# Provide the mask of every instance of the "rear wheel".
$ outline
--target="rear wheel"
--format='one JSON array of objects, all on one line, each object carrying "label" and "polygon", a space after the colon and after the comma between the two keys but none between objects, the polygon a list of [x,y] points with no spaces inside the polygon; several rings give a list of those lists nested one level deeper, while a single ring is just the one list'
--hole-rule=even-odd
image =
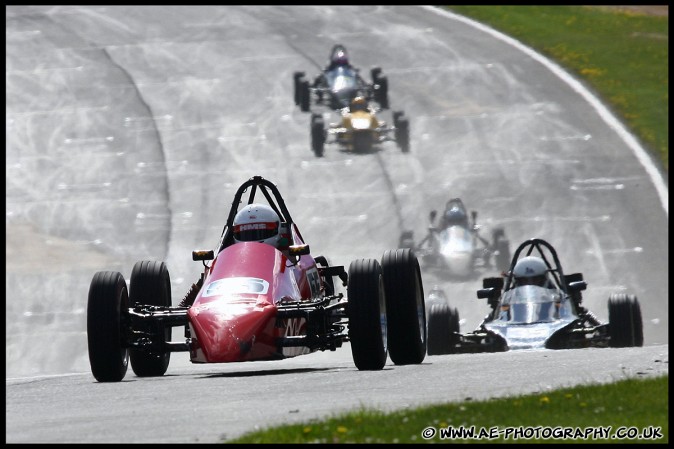
[{"label": "rear wheel", "polygon": [[426,315],[423,288],[418,260],[410,248],[387,250],[382,257],[382,266],[385,290],[388,327],[388,343],[390,359],[396,364],[418,364],[423,361],[426,353]]},{"label": "rear wheel", "polygon": [[[325,276],[323,279],[325,286],[325,296],[331,296],[335,294],[334,281],[332,276]],[[321,255],[314,258],[316,264],[322,267],[328,268],[330,265],[326,257]]]},{"label": "rear wheel", "polygon": [[300,103],[300,82],[305,75],[305,72],[294,72],[293,77],[293,85],[294,99],[295,105],[299,105]]},{"label": "rear wheel", "polygon": [[322,157],[324,153],[325,135],[325,128],[324,119],[319,115],[313,115],[311,123],[311,143],[313,151],[317,157]]},{"label": "rear wheel", "polygon": [[496,241],[495,246],[495,262],[497,270],[503,272],[507,272],[510,266],[511,261],[511,257],[509,241],[503,237],[499,237]]},{"label": "rear wheel", "polygon": [[403,153],[408,153],[410,148],[409,127],[409,122],[407,117],[401,117],[398,119],[397,135],[397,142],[400,148]]},{"label": "rear wheel", "polygon": [[401,248],[414,248],[413,235],[413,231],[411,231],[407,230],[402,232],[399,240],[399,244],[398,247]]},{"label": "rear wheel", "polygon": [[95,274],[92,280],[88,294],[87,317],[87,335],[89,360],[93,376],[100,382],[117,382],[122,380],[127,372],[129,356],[129,350],[123,342],[126,335],[128,322],[123,315],[128,309],[129,299],[126,283],[120,272],[102,271]]},{"label": "rear wheel", "polygon": [[[400,117],[404,116],[404,111],[393,111],[392,116],[393,120],[393,124],[395,128],[398,128],[398,124]],[[396,133],[396,137],[397,139],[397,135]]]},{"label": "rear wheel", "polygon": [[[164,262],[150,261],[138,261],[133,268],[130,281],[130,306],[143,305],[171,307],[171,290],[169,273]],[[162,325],[157,321],[146,322],[147,328],[141,329],[153,337],[153,347],[145,349],[131,349],[130,354],[131,365],[135,374],[140,377],[163,376],[167,370],[170,359],[170,352],[160,349],[166,342],[171,341],[172,327]]]},{"label": "rear wheel", "polygon": [[375,99],[380,105],[382,109],[389,109],[388,88],[388,80],[386,76],[380,77],[378,83],[374,87]]},{"label": "rear wheel", "polygon": [[299,82],[299,100],[300,110],[303,112],[309,112],[310,108],[310,92],[309,83],[307,80],[301,79]]},{"label": "rear wheel", "polygon": [[460,327],[459,326],[459,316],[458,311],[454,308],[450,308],[448,304],[444,303],[436,303],[431,305],[428,318],[428,355],[437,355],[448,354],[456,352],[456,344]]},{"label": "rear wheel", "polygon": [[387,326],[386,303],[381,264],[375,259],[360,259],[352,262],[349,267],[347,292],[348,300],[349,335],[354,363],[359,370],[382,370],[387,360]]},{"label": "rear wheel", "polygon": [[643,346],[643,325],[641,312],[639,303],[635,295],[619,294],[611,294],[608,302],[609,314],[609,325],[610,347],[622,347]]}]

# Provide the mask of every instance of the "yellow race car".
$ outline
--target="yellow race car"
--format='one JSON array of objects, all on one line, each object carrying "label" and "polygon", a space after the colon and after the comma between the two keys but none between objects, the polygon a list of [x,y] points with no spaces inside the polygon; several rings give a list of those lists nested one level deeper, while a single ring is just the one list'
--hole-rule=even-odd
[{"label": "yellow race car", "polygon": [[325,143],[336,143],[346,150],[361,153],[369,153],[379,144],[386,141],[395,141],[403,153],[409,152],[410,145],[409,136],[409,121],[402,111],[393,111],[393,126],[389,126],[386,122],[375,117],[377,110],[368,104],[367,100],[363,97],[356,97],[351,102],[350,106],[341,110],[341,118],[339,122],[331,124],[326,128],[323,116],[319,114],[312,114],[311,123],[311,139],[312,149],[317,157],[323,157]]}]

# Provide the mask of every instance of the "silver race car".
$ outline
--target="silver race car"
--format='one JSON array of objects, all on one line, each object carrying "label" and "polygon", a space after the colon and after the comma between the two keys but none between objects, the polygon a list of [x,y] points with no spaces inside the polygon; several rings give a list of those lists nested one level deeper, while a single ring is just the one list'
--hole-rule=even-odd
[{"label": "silver race car", "polygon": [[483,278],[483,288],[477,291],[477,298],[486,299],[491,309],[476,330],[463,334],[459,331],[459,312],[448,304],[443,291],[432,291],[427,303],[431,303],[427,323],[427,349],[429,355],[478,352],[495,352],[519,349],[567,349],[591,347],[620,347],[643,346],[643,324],[639,302],[635,295],[611,293],[608,300],[608,323],[602,323],[589,311],[582,306],[582,291],[586,290],[587,285],[581,273],[564,274],[555,249],[547,241],[537,238],[524,241],[515,252],[508,271],[503,277]]}]

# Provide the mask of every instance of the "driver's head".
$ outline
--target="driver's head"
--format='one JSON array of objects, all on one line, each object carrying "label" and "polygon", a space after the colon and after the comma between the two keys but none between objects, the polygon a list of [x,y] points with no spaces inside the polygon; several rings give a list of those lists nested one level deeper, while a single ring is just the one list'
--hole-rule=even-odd
[{"label": "driver's head", "polygon": [[547,279],[547,267],[544,261],[540,257],[532,256],[528,256],[518,260],[513,270],[513,274],[516,286],[531,285],[544,286]]},{"label": "driver's head", "polygon": [[332,64],[336,66],[345,66],[349,65],[348,56],[345,48],[341,47],[335,50],[332,55],[331,60]]},{"label": "driver's head", "polygon": [[269,244],[277,248],[279,238],[280,218],[269,205],[252,203],[246,206],[237,213],[233,222],[233,234],[235,242],[246,242],[255,241]]},{"label": "driver's head", "polygon": [[350,110],[351,112],[360,111],[366,111],[367,109],[367,102],[365,98],[361,96],[358,96],[352,99],[350,106]]},{"label": "driver's head", "polygon": [[466,215],[464,211],[458,207],[453,207],[445,212],[445,220],[448,225],[462,225],[466,223],[467,219]]}]

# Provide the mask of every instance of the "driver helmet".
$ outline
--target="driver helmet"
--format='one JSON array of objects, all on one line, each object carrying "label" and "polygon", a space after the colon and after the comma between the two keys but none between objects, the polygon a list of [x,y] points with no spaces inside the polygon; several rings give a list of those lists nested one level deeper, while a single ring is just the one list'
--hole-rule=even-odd
[{"label": "driver helmet", "polygon": [[448,225],[464,225],[467,221],[467,217],[465,212],[461,208],[457,207],[453,207],[445,212],[445,220]]},{"label": "driver helmet", "polygon": [[366,111],[367,109],[367,102],[365,98],[361,96],[356,96],[358,97],[353,98],[350,105],[350,110],[351,112],[360,111]]},{"label": "driver helmet", "polygon": [[513,270],[513,274],[515,278],[515,282],[517,286],[528,285],[544,286],[547,279],[547,267],[544,261],[540,257],[532,256],[528,256],[518,260]]},{"label": "driver helmet", "polygon": [[278,215],[270,206],[263,204],[257,204],[253,203],[246,206],[236,214],[233,223],[233,233],[235,242],[246,242],[255,241],[268,244],[277,247],[280,235],[280,219]]},{"label": "driver helmet", "polygon": [[333,66],[348,66],[349,64],[347,53],[345,48],[341,47],[333,51],[331,62]]}]

